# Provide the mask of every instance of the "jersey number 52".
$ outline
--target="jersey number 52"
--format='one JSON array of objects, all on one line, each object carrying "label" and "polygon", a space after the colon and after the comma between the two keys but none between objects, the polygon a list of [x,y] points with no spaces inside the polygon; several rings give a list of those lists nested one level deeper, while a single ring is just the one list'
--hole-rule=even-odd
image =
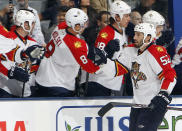
[{"label": "jersey number 52", "polygon": [[160,59],[163,65],[165,65],[171,62],[170,61],[170,60],[168,56],[166,55],[161,57],[160,58]]}]

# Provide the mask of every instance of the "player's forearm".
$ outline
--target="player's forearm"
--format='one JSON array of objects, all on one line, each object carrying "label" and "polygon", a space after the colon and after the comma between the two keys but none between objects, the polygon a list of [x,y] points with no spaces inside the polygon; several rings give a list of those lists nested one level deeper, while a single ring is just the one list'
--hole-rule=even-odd
[{"label": "player's forearm", "polygon": [[176,74],[174,70],[172,70],[168,71],[165,75],[164,73],[164,76],[161,83],[161,90],[164,91],[165,91],[169,94],[171,94],[172,91],[176,83]]},{"label": "player's forearm", "polygon": [[176,78],[174,78],[173,81],[166,79],[163,80],[161,87],[161,91],[165,91],[169,94],[171,94],[172,91],[176,83]]}]

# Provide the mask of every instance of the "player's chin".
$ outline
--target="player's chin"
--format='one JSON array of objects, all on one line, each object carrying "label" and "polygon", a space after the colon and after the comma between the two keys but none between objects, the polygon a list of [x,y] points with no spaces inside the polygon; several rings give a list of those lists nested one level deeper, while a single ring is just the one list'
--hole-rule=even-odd
[{"label": "player's chin", "polygon": [[135,47],[138,48],[140,47],[138,43],[136,42],[134,42]]}]

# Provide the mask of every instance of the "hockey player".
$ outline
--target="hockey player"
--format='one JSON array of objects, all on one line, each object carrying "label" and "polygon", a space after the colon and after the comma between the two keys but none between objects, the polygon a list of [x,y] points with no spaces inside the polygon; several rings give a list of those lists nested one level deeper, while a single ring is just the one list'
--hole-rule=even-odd
[{"label": "hockey player", "polygon": [[[87,25],[88,18],[86,14],[81,10],[76,8],[73,8],[67,11],[65,18],[66,20],[66,25],[65,23],[61,23],[56,27],[51,36],[51,41],[47,44],[46,49],[46,53],[44,58],[41,62],[39,69],[36,75],[37,88],[37,96],[41,97],[45,97],[74,96],[75,86],[75,79],[78,73],[80,67],[90,73],[93,73],[97,71],[101,67],[95,65],[87,56],[88,54],[88,49],[90,55],[90,50],[89,50],[85,41],[79,38],[79,34],[83,32]],[[99,54],[95,60],[96,64],[106,63],[106,58],[101,63],[97,63],[100,61],[100,57],[105,57],[105,56],[102,52],[97,49],[96,48],[96,53],[100,53]]]},{"label": "hockey player", "polygon": [[156,29],[156,34],[155,43],[158,45],[164,46],[166,48],[170,46],[174,41],[174,36],[173,32],[169,29],[164,29],[165,27],[165,20],[163,16],[157,12],[153,10],[151,10],[147,12],[143,15],[142,20],[145,23],[150,23],[154,25]]},{"label": "hockey player", "polygon": [[155,29],[154,25],[147,23],[142,23],[137,25],[136,25],[134,29],[135,33],[134,39],[135,43],[130,45],[126,47],[121,55],[113,64],[113,70],[116,70],[116,72],[109,71],[110,75],[114,75],[119,76],[130,71],[133,87],[134,96],[133,97],[133,103],[140,104],[145,104],[149,106],[149,108],[131,108],[129,130],[132,131],[157,131],[158,126],[160,125],[167,110],[166,109],[167,105],[171,102],[172,98],[170,95],[176,83],[176,74],[175,70],[171,67],[171,63],[170,58],[165,48],[151,43],[152,39],[156,37]]},{"label": "hockey player", "polygon": [[26,82],[29,80],[29,76],[28,72],[21,68],[19,68],[15,66],[14,65],[7,69],[2,63],[2,61],[5,61],[6,59],[5,55],[6,56],[9,58],[13,59],[18,62],[22,62],[21,56],[23,49],[18,47],[18,45],[17,47],[12,39],[9,39],[1,35],[0,36],[0,59],[1,57],[0,62],[0,71],[1,75],[8,77],[10,79],[15,79],[19,81]]},{"label": "hockey player", "polygon": [[[119,45],[120,49],[118,49],[116,53],[113,56],[112,52],[108,52],[107,56],[113,60],[117,59],[122,52],[123,48],[127,45],[127,37],[125,34],[125,29],[127,26],[130,20],[130,17],[131,7],[126,4],[125,2],[119,0],[115,0],[111,5],[110,10],[111,17],[110,18],[110,24],[108,25],[100,31],[98,36],[96,40],[95,46],[100,49],[103,50],[115,50],[116,47],[115,46],[111,44],[111,46],[107,46],[108,43],[110,42],[114,44],[119,42]],[[86,96],[110,96],[112,90],[115,91],[120,91],[121,89],[123,78],[123,76],[119,76],[114,78],[110,76],[107,76],[105,77],[101,75],[97,74],[89,74],[89,78],[88,87],[86,92]],[[85,72],[81,73],[84,75]],[[83,78],[82,76],[82,80],[83,82]],[[97,90],[97,92],[94,91]],[[117,39],[119,40],[114,40]]]},{"label": "hockey player", "polygon": [[[30,65],[30,73],[32,73],[30,77],[30,79],[25,85],[25,96],[29,96],[31,94],[30,90],[30,86],[34,85],[34,74],[33,74],[37,69],[38,68],[36,64],[37,60],[36,58],[38,57],[41,58],[44,52],[44,48],[38,45],[38,43],[30,37],[29,36],[30,32],[34,29],[35,23],[35,16],[33,12],[29,10],[24,10],[24,9],[18,11],[15,17],[15,22],[16,26],[17,26],[15,31],[11,31],[9,32],[5,30],[2,26],[0,27],[1,31],[0,34],[7,38],[11,39],[14,41],[14,45],[23,49],[26,51],[20,55],[22,55],[22,59],[28,62],[19,62],[15,60],[12,60],[15,58],[11,57],[7,57],[9,56],[5,55],[6,60],[1,60],[1,62],[6,68],[10,68],[13,64],[14,66],[14,61],[18,63],[15,64],[19,67],[23,68],[27,68],[27,65]],[[6,80],[5,78],[1,77],[1,91],[0,95],[6,97],[10,97],[12,95],[16,96],[20,96],[22,95],[22,91],[23,83],[15,80]],[[6,94],[4,94],[4,90],[11,94],[8,96],[6,92]],[[33,54],[37,57],[33,57],[31,55]],[[27,57],[27,53],[29,54]],[[13,51],[16,52],[16,50]],[[29,59],[29,61],[26,60]]]},{"label": "hockey player", "polygon": [[14,7],[14,12],[13,19],[15,19],[16,14],[18,10],[23,9],[33,10],[31,11],[34,13],[35,17],[35,22],[36,20],[34,29],[30,34],[30,36],[34,39],[41,45],[45,45],[44,37],[42,32],[41,29],[40,21],[37,10],[36,10],[28,5],[28,1],[30,0],[16,0],[16,5]]}]

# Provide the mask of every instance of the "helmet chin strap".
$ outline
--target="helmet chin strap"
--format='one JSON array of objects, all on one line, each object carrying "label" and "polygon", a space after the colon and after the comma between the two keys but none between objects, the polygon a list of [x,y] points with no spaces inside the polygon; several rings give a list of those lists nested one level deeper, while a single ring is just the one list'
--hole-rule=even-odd
[{"label": "helmet chin strap", "polygon": [[118,26],[119,29],[122,29],[121,25],[120,27],[120,22],[116,22]]},{"label": "helmet chin strap", "polygon": [[[118,26],[119,29],[122,29],[121,25],[120,27],[120,22],[117,22],[116,18],[114,17],[116,16],[113,17]],[[122,19],[122,17],[123,16],[119,15],[120,19]]]},{"label": "helmet chin strap", "polygon": [[145,43],[145,40],[147,36],[145,36],[143,40],[143,45],[138,49],[142,50],[145,49],[146,46],[150,44],[152,40],[150,39],[151,40],[147,43]]},{"label": "helmet chin strap", "polygon": [[143,51],[148,44],[149,46],[150,41],[149,43],[144,43],[143,41],[143,44],[139,49]]}]

